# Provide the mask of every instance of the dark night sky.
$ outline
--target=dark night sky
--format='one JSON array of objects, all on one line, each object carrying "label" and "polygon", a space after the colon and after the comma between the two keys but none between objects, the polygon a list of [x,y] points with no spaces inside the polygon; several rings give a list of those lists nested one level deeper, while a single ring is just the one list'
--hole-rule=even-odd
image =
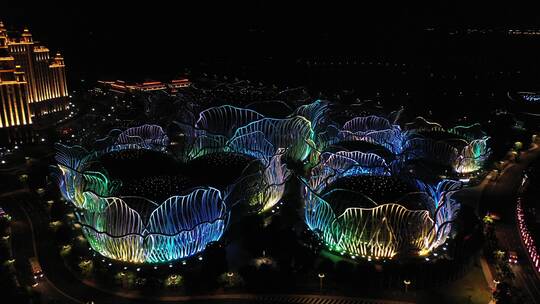
[{"label": "dark night sky", "polygon": [[104,78],[109,77],[136,78],[145,75],[156,77],[178,70],[187,65],[196,66],[201,58],[243,59],[247,58],[256,59],[265,56],[297,56],[321,54],[354,54],[384,51],[414,54],[422,45],[417,36],[421,29],[428,26],[452,27],[485,26],[489,27],[526,25],[531,26],[540,25],[536,12],[525,5],[507,1],[499,6],[493,1],[487,5],[477,3],[460,5],[453,1],[438,6],[396,7],[389,1],[373,6],[358,5],[367,1],[328,1],[324,2],[262,1],[183,1],[130,1],[121,5],[110,2],[87,1],[71,1],[71,5],[56,1],[48,1],[37,6],[20,4],[16,1],[1,5],[0,18],[10,28],[29,26],[36,40],[44,41],[51,50],[61,50],[65,56],[72,77]]}]

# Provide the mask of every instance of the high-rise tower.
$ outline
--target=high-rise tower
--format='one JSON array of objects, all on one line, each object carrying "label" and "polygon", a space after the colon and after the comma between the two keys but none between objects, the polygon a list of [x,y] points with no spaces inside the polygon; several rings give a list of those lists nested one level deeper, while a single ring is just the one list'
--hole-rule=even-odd
[{"label": "high-rise tower", "polygon": [[0,128],[23,125],[27,125],[32,123],[28,100],[28,84],[25,78],[25,74],[20,67],[15,64],[15,59],[11,55],[9,51],[9,43],[6,31],[2,22],[0,22]]},{"label": "high-rise tower", "polygon": [[[49,49],[35,41],[29,30],[25,28],[19,35],[13,35],[6,30],[2,22],[0,22],[0,65],[3,71],[0,80],[0,86],[13,87],[12,79],[20,79],[20,84],[16,85],[21,87],[22,93],[16,98],[23,98],[26,108],[30,110],[30,115],[25,115],[25,120],[15,118],[21,115],[20,108],[16,114],[8,112],[16,110],[12,107],[9,111],[6,107],[6,113],[2,112],[2,123],[0,127],[4,127],[28,124],[32,123],[31,117],[44,115],[53,112],[62,111],[65,107],[68,94],[64,58],[58,53],[51,58]],[[7,95],[2,95],[2,104],[9,104],[10,100]],[[13,122],[6,123],[6,118],[14,116]]]}]

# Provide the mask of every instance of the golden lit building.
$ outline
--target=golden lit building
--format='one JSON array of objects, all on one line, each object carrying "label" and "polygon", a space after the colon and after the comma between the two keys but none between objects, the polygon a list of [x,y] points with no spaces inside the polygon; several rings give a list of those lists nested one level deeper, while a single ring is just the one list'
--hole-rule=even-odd
[{"label": "golden lit building", "polygon": [[22,72],[20,66],[15,65],[15,59],[11,55],[9,51],[9,44],[6,31],[0,22],[0,128],[32,124],[32,120],[29,107],[28,96],[28,84],[25,78],[25,74]]},{"label": "golden lit building", "polygon": [[63,110],[67,103],[68,93],[64,60],[58,52],[54,57],[50,56],[49,49],[34,41],[30,32],[26,29],[19,35],[10,35],[0,21],[0,85],[2,93],[1,98],[2,110],[0,127],[6,127],[31,124],[33,117]]},{"label": "golden lit building", "polygon": [[110,81],[103,81],[101,80],[97,82],[101,87],[106,88],[115,93],[125,94],[126,93],[144,92],[159,91],[166,91],[170,93],[176,93],[179,89],[186,88],[190,87],[191,83],[189,79],[185,78],[171,80],[169,83],[165,83],[158,81],[149,81],[141,83],[128,83],[122,80]]}]

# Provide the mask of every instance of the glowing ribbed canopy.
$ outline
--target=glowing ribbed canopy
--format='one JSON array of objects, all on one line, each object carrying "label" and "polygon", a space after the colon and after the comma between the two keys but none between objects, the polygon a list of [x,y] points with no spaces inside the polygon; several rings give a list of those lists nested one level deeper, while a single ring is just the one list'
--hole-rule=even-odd
[{"label": "glowing ribbed canopy", "polygon": [[[272,209],[282,198],[293,168],[303,175],[304,222],[331,250],[358,256],[385,258],[429,252],[444,242],[452,234],[453,224],[460,206],[451,196],[462,187],[460,183],[448,180],[431,183],[420,181],[407,164],[418,161],[432,162],[451,167],[456,173],[468,173],[480,169],[489,155],[488,138],[477,126],[446,128],[420,117],[413,122],[401,126],[396,122],[400,114],[390,115],[391,119],[374,115],[351,117],[347,114],[337,123],[332,121],[331,102],[315,100],[278,117],[267,117],[252,109],[226,105],[206,108],[190,107],[193,112],[181,114],[189,121],[176,121],[165,129],[156,125],[144,125],[123,130],[114,129],[105,137],[96,141],[94,150],[58,145],[56,173],[61,193],[75,207],[77,217],[92,248],[106,257],[134,263],[162,263],[191,256],[205,249],[210,242],[218,241],[226,229],[232,208],[242,203],[249,212],[261,213]],[[121,195],[122,182],[111,177],[100,163],[100,156],[136,151],[150,152],[172,157],[184,166],[200,166],[202,160],[216,163],[239,155],[245,163],[240,177],[221,187],[205,183],[181,187],[188,178],[182,175],[170,180],[174,190],[159,199]],[[396,191],[399,197],[376,195],[385,191]],[[284,101],[281,110],[291,108]],[[160,175],[153,181],[164,181]],[[145,185],[143,180],[133,186]]]}]

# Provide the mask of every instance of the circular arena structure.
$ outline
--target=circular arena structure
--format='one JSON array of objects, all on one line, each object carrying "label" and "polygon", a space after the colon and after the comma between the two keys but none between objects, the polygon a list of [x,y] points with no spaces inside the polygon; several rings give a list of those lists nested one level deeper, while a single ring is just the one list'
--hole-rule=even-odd
[{"label": "circular arena structure", "polygon": [[[283,198],[287,181],[294,176],[302,180],[303,221],[331,252],[369,259],[394,259],[427,255],[452,237],[461,205],[451,196],[463,186],[459,181],[440,179],[427,181],[407,169],[410,161],[438,162],[458,173],[478,171],[489,154],[488,139],[476,126],[445,129],[420,117],[410,124],[399,124],[395,118],[371,115],[350,117],[343,123],[333,122],[332,103],[321,100],[295,107],[277,101],[274,111],[256,111],[262,104],[255,103],[245,108],[227,105],[198,109],[167,125],[165,129],[157,125],[142,125],[121,130],[115,129],[89,147],[57,145],[55,174],[62,194],[75,210],[75,215],[92,249],[110,259],[131,263],[165,263],[193,256],[203,251],[207,245],[220,240],[234,216],[241,217],[246,214],[263,214],[274,208]],[[265,116],[280,111],[279,118]],[[243,212],[232,213],[236,207]],[[350,112],[340,111],[341,116]]]}]

